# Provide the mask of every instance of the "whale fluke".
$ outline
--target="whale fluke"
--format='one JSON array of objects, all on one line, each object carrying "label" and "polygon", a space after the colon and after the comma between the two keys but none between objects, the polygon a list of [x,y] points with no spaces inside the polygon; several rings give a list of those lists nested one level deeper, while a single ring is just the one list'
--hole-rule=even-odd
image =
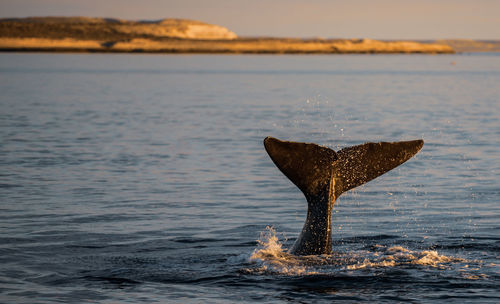
[{"label": "whale fluke", "polygon": [[307,255],[330,254],[332,250],[331,241],[331,210],[336,199],[343,193],[353,188],[361,185],[389,171],[405,162],[417,153],[424,144],[423,140],[392,142],[367,143],[356,146],[348,147],[336,152],[328,148],[311,143],[303,143],[284,141],[269,136],[263,140],[265,148],[272,160],[282,173],[290,179],[304,194],[308,203],[307,217],[301,234],[289,252],[296,255]]}]

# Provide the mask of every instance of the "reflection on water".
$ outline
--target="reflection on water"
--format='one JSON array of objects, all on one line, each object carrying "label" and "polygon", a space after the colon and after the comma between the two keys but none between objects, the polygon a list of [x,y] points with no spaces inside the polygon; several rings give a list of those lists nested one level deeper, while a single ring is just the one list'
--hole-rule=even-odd
[{"label": "reflection on water", "polygon": [[[0,59],[0,302],[102,302],[106,303],[127,302],[316,302],[342,300],[350,302],[441,302],[445,301],[498,302],[500,298],[498,173],[500,169],[500,119],[500,55],[387,56],[166,56],[39,54],[1,54]],[[261,144],[266,135],[293,141],[313,142],[336,149],[369,141],[393,141],[423,138],[426,144],[420,153],[400,167],[342,196],[335,204],[332,229],[334,252],[331,256],[294,257],[285,252],[295,240],[305,220],[306,202],[301,192],[275,168]]]}]

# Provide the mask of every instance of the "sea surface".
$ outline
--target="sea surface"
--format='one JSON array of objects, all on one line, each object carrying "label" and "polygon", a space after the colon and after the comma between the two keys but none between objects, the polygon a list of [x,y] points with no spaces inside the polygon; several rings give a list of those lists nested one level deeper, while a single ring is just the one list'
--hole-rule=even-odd
[{"label": "sea surface", "polygon": [[[325,302],[500,303],[500,54],[418,55],[329,55],[309,56],[34,54],[0,53],[0,303],[320,303]],[[425,139],[425,146],[415,157],[396,169],[339,197],[333,209],[333,255],[296,257],[286,253],[303,227],[307,206],[304,196],[274,165],[261,144],[266,136],[295,141],[313,142],[336,150],[366,142]]]}]

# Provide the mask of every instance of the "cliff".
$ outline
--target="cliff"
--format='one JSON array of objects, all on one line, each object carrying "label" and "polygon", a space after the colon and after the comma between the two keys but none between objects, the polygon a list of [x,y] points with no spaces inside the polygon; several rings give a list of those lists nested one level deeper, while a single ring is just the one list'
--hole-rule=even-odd
[{"label": "cliff", "polygon": [[143,38],[173,38],[196,39],[233,39],[238,38],[236,34],[221,26],[208,24],[196,21],[177,19],[166,19],[155,21],[130,21],[117,19],[105,18],[71,17],[34,17],[30,18],[22,18],[0,19],[0,37],[17,38],[34,38],[57,39],[70,38],[80,40],[109,40]]}]

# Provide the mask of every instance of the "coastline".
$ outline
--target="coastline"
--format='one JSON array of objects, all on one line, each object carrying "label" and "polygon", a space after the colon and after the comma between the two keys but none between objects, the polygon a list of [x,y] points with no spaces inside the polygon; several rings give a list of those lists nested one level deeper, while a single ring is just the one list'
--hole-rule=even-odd
[{"label": "coastline", "polygon": [[451,47],[443,44],[429,43],[422,43],[410,41],[393,41],[387,42],[368,39],[315,39],[261,38],[239,38],[228,40],[213,40],[169,38],[159,39],[138,38],[117,41],[109,40],[84,40],[69,38],[58,39],[42,38],[22,38],[0,37],[0,52],[53,52],[110,53],[163,53],[167,54],[182,53],[231,54],[413,54],[451,54],[455,52]]},{"label": "coastline", "polygon": [[451,46],[442,43],[407,41],[382,41],[367,39],[316,39],[257,37],[239,37],[233,32],[222,26],[192,20],[176,19],[166,19],[151,21],[136,21],[105,18],[79,17],[31,17],[29,18],[20,18],[0,19],[0,52],[79,52],[90,53],[94,52],[105,53],[199,53],[214,54],[392,54],[413,53],[436,54],[448,54],[456,52]]},{"label": "coastline", "polygon": [[210,24],[194,20],[180,19],[141,20],[137,21],[108,18],[82,17],[28,17],[26,18],[8,18],[0,19],[0,52],[49,52],[62,53],[66,52],[87,53],[142,53],[189,54],[448,54],[468,52],[500,52],[500,40],[441,39],[437,40],[393,40],[309,38],[247,37],[240,37],[229,29],[219,25]]}]

